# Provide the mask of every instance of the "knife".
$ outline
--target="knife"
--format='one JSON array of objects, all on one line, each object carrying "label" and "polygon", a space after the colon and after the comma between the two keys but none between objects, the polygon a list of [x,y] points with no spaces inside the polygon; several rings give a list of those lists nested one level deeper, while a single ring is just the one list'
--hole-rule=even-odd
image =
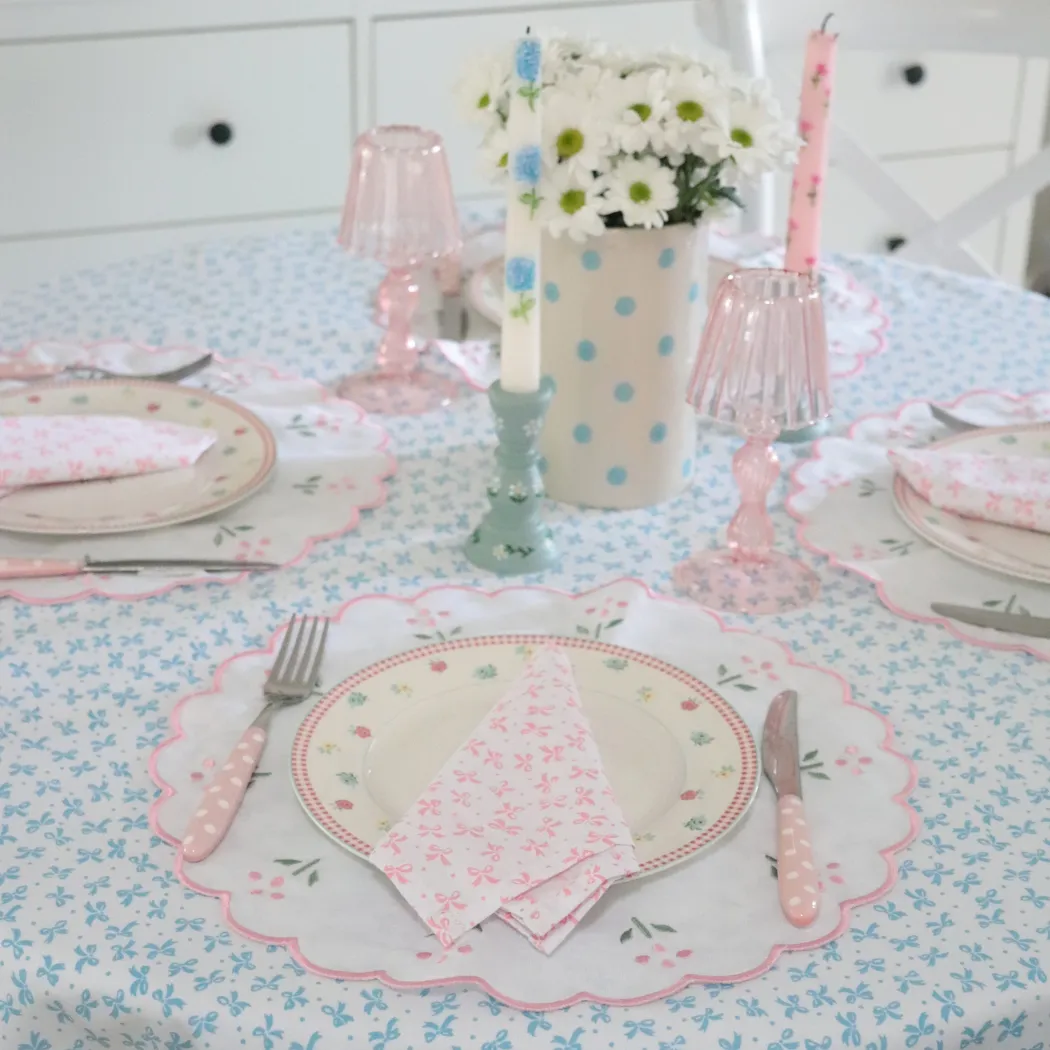
[{"label": "knife", "polygon": [[0,580],[64,577],[85,574],[133,574],[158,570],[162,573],[181,575],[190,574],[196,571],[211,573],[251,572],[278,569],[279,565],[273,562],[226,559],[189,558],[185,559],[136,559],[94,560],[86,557],[82,561],[51,559],[0,558]]},{"label": "knife", "polygon": [[777,863],[779,898],[783,914],[796,927],[808,926],[816,919],[820,904],[819,877],[814,864],[810,836],[801,798],[801,777],[797,721],[798,694],[793,690],[785,690],[773,698],[766,716],[762,739],[762,756],[763,772],[772,784],[778,797],[777,842]]},{"label": "knife", "polygon": [[1038,617],[1025,614],[1009,613],[998,610],[936,602],[930,606],[933,613],[971,625],[1031,637],[1050,639],[1050,618]]}]

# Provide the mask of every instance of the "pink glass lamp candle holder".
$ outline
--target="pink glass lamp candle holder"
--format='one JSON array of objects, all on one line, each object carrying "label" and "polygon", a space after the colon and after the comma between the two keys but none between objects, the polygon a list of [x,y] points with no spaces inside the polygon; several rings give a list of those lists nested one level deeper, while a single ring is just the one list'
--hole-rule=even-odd
[{"label": "pink glass lamp candle holder", "polygon": [[444,145],[438,134],[417,127],[396,125],[373,128],[357,138],[338,242],[351,253],[380,261],[388,269],[376,299],[386,320],[386,330],[378,348],[373,370],[347,376],[336,391],[368,411],[392,414],[415,414],[444,406],[461,391],[458,383],[422,367],[421,354],[424,347],[411,332],[419,297],[416,275],[423,266],[450,267],[459,259],[462,242]]},{"label": "pink glass lamp candle holder", "polygon": [[737,425],[746,441],[733,457],[733,471],[740,493],[740,505],[728,527],[726,549],[699,552],[675,567],[674,580],[678,590],[709,607],[725,611],[756,613],[784,611],[809,603],[819,591],[819,579],[807,566],[773,549],[776,535],[766,506],[769,492],[779,475],[779,461],[772,445],[781,430],[811,426],[828,415],[831,406],[825,320],[817,283],[811,275],[771,269],[733,271],[722,280],[710,312],[691,381],[689,399],[703,416]]}]

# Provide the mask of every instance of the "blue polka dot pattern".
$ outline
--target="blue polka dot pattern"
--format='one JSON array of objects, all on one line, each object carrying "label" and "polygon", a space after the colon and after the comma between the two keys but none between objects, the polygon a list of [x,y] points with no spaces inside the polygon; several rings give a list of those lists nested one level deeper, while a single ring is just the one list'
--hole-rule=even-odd
[{"label": "blue polka dot pattern", "polygon": [[600,268],[601,264],[601,256],[596,250],[587,250],[581,254],[581,262],[584,268],[589,271],[594,271]]},{"label": "blue polka dot pattern", "polygon": [[635,312],[636,304],[634,298],[627,296],[622,296],[616,300],[615,306],[615,310],[617,314],[623,317],[629,317]]},{"label": "blue polka dot pattern", "polygon": [[635,392],[633,386],[627,382],[620,382],[614,389],[614,396],[617,401],[624,403],[629,402],[633,397]]},{"label": "blue polka dot pattern", "polygon": [[650,430],[649,436],[651,443],[660,443],[664,441],[667,435],[667,425],[661,422],[653,425]]},{"label": "blue polka dot pattern", "polygon": [[690,477],[692,470],[692,459],[686,459],[682,466],[682,477]]},{"label": "blue polka dot pattern", "polygon": [[547,282],[544,287],[544,295],[547,301],[553,303],[557,302],[560,297],[560,292],[558,286],[553,282]]},{"label": "blue polka dot pattern", "polygon": [[577,355],[580,360],[586,362],[593,361],[596,355],[596,346],[592,341],[584,339],[579,342],[577,346]]},{"label": "blue polka dot pattern", "polygon": [[623,485],[627,479],[627,472],[625,468],[621,466],[614,466],[608,470],[606,477],[609,484],[616,486]]},{"label": "blue polka dot pattern", "polygon": [[675,253],[674,249],[668,247],[663,249],[660,253],[658,259],[658,266],[665,269],[672,267],[675,261]]},{"label": "blue polka dot pattern", "polygon": [[592,435],[592,431],[590,426],[584,423],[580,423],[575,426],[573,430],[573,438],[577,443],[584,444],[590,442]]},{"label": "blue polka dot pattern", "polygon": [[661,337],[658,342],[658,354],[665,357],[671,355],[674,350],[674,337],[668,334]]},{"label": "blue polka dot pattern", "polygon": [[698,283],[694,282],[690,286],[688,294],[688,300],[692,303],[699,297],[699,287]]}]

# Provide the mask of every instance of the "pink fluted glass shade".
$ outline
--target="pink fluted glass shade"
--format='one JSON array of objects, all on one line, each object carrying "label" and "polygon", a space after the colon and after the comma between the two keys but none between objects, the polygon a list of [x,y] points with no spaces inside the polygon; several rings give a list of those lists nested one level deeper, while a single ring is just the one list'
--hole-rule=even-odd
[{"label": "pink fluted glass shade", "polygon": [[392,125],[373,128],[360,136],[355,143],[350,179],[338,238],[341,245],[354,254],[376,260],[389,269],[376,294],[376,320],[386,326],[372,371],[348,376],[339,384],[338,393],[369,411],[397,414],[423,413],[445,405],[461,391],[458,384],[421,366],[422,347],[411,331],[420,295],[416,276],[422,266],[437,264],[443,270],[458,268],[462,244],[459,221],[443,142],[438,134],[415,126]]},{"label": "pink fluted glass shade", "polygon": [[350,178],[339,234],[339,243],[351,253],[377,260],[392,269],[414,268],[429,261],[458,256],[463,245],[444,144],[438,134],[415,126],[392,125],[374,128],[360,135],[355,144]]},{"label": "pink fluted glass shade", "polygon": [[757,424],[762,431],[803,428],[827,417],[831,407],[827,338],[823,308],[816,280],[808,275],[773,269],[736,270],[722,278],[709,314],[689,388],[689,399],[702,415],[751,430]]},{"label": "pink fluted glass shade", "polygon": [[676,588],[697,601],[721,611],[755,613],[784,612],[808,603],[819,593],[819,579],[810,568],[774,549],[774,526],[767,509],[768,494],[779,475],[779,461],[772,444],[781,430],[809,426],[829,415],[831,405],[825,321],[817,283],[810,275],[770,269],[737,270],[723,278],[711,307],[687,396],[700,413],[718,421],[736,424],[746,439],[731,461],[741,502],[727,529],[726,548],[700,551],[674,568]]}]

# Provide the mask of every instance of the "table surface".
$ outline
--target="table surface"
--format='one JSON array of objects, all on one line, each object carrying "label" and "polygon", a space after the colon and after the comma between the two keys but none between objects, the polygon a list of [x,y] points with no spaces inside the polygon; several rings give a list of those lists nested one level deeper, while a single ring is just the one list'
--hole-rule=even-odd
[{"label": "table surface", "polygon": [[[146,767],[177,698],[208,683],[219,662],[260,644],[293,612],[327,612],[361,592],[411,594],[442,580],[492,586],[461,557],[460,543],[482,510],[493,439],[485,398],[475,394],[447,412],[388,423],[400,464],[385,506],[365,515],[356,533],[319,545],[302,565],[258,580],[177,591],[140,602],[91,601],[41,608],[0,601],[0,1016],[10,1050],[87,1048],[322,1050],[346,1044],[400,1050],[426,1046],[487,1050],[706,1047],[779,1050],[995,1047],[1035,1050],[1050,1044],[1050,666],[1027,656],[966,645],[940,628],[899,619],[881,606],[870,583],[820,564],[824,595],[808,610],[762,620],[761,629],[849,678],[856,699],[889,715],[920,774],[913,801],[923,822],[917,840],[900,858],[900,880],[888,899],[857,911],[849,933],[820,950],[784,956],[767,975],[738,986],[695,987],[666,1001],[633,1008],[580,1005],[545,1014],[519,1012],[468,988],[428,993],[332,981],[304,972],[283,947],[263,946],[229,932],[217,901],[185,892],[172,875],[172,849],[150,834],[145,812],[155,792]],[[293,234],[198,248],[84,273],[12,297],[0,312],[0,346],[15,347],[35,338],[120,336],[156,344],[196,343],[229,356],[256,356],[324,381],[367,364],[377,332],[367,321],[377,271],[340,255],[330,234]],[[946,397],[977,388],[1032,390],[1050,387],[1050,303],[1002,286],[883,259],[837,260],[882,297],[891,321],[889,351],[836,388],[837,424],[915,396]],[[618,513],[551,508],[565,562],[542,582],[578,591],[629,573],[666,593],[671,565],[695,546],[711,544],[733,508],[729,439],[702,433],[702,484],[665,508]],[[781,547],[797,550],[790,521],[780,507],[775,511]]]}]

